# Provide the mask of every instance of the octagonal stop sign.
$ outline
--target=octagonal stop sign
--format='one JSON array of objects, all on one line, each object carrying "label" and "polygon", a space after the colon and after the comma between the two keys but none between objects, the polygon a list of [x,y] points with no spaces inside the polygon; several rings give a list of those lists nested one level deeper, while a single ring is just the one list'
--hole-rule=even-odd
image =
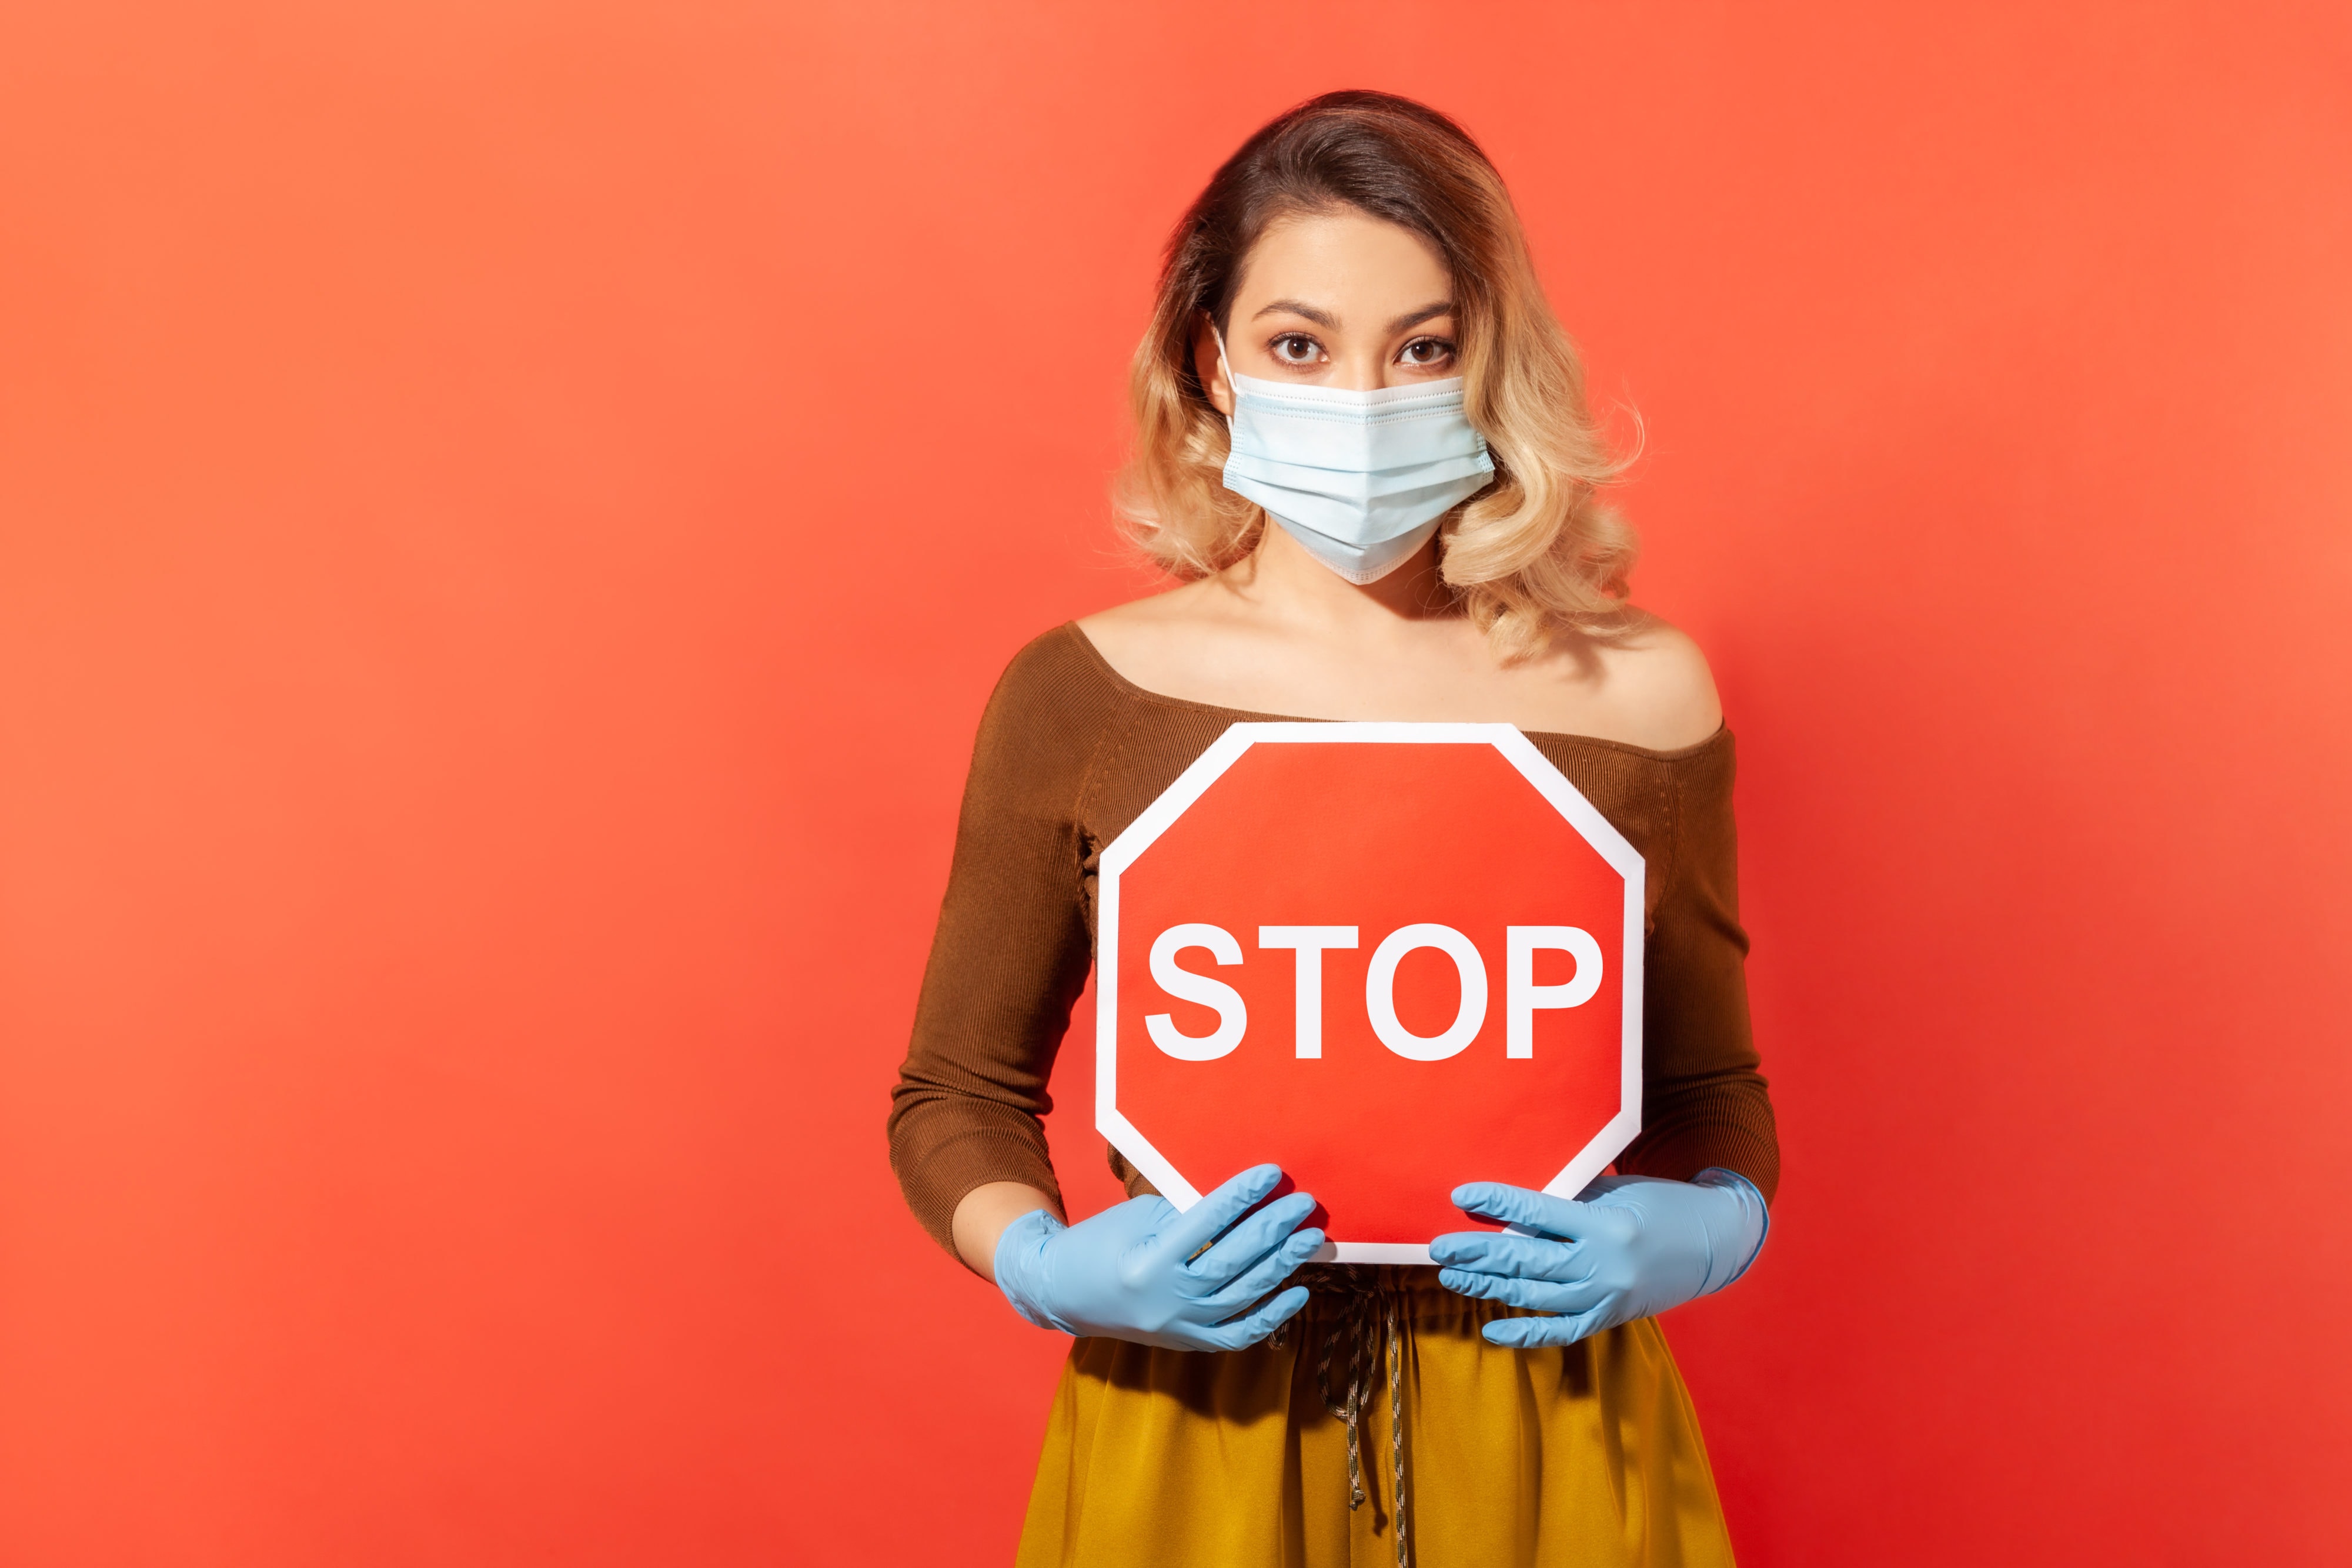
[{"label": "octagonal stop sign", "polygon": [[1426,1242],[1467,1222],[1447,1196],[1463,1180],[1496,1180],[1572,1197],[1640,1130],[1643,861],[1517,728],[1505,725],[1349,723],[1235,723],[1101,854],[1097,909],[1097,1127],[1168,1198],[1183,1207],[1244,1167],[1272,1160],[1323,1203],[1332,1257],[1343,1262],[1427,1262]]}]

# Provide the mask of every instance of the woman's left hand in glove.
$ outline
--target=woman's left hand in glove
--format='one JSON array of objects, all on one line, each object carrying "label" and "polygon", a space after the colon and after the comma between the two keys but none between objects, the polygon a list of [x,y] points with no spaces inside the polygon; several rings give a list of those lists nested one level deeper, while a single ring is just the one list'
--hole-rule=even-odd
[{"label": "woman's left hand in glove", "polygon": [[1445,1287],[1464,1294],[1554,1315],[1548,1318],[1501,1318],[1484,1326],[1489,1343],[1516,1347],[1569,1344],[1601,1330],[1665,1311],[1730,1284],[1754,1261],[1769,1226],[1762,1195],[1745,1176],[1711,1167],[1688,1182],[1638,1176],[1599,1177],[1574,1201],[1496,1183],[1472,1183],[1454,1189],[1453,1201],[1471,1215],[1508,1224],[1517,1232],[1454,1232],[1439,1237],[1429,1248]]}]

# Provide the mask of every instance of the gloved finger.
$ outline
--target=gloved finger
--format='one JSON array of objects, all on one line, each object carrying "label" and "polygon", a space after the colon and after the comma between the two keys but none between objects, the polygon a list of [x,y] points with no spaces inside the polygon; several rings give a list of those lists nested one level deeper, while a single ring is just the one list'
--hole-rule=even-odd
[{"label": "gloved finger", "polygon": [[1585,1244],[1490,1232],[1461,1232],[1445,1234],[1430,1242],[1431,1258],[1436,1264],[1479,1272],[1569,1283],[1590,1278],[1593,1261]]},{"label": "gloved finger", "polygon": [[1577,1315],[1543,1318],[1511,1318],[1496,1320],[1486,1324],[1481,1333],[1489,1343],[1507,1347],[1522,1349],[1571,1344],[1611,1325],[1603,1312],[1598,1311]]},{"label": "gloved finger", "polygon": [[1447,1289],[1475,1299],[1493,1301],[1527,1310],[1549,1312],[1558,1310],[1554,1303],[1568,1287],[1546,1282],[1448,1269],[1440,1270],[1440,1282]]},{"label": "gloved finger", "polygon": [[1326,1239],[1322,1230],[1312,1228],[1296,1232],[1237,1280],[1199,1301],[1199,1315],[1207,1322],[1226,1317],[1266,1295],[1291,1275]]},{"label": "gloved finger", "polygon": [[1628,1293],[1618,1286],[1598,1281],[1587,1281],[1542,1286],[1543,1301],[1540,1310],[1562,1316],[1571,1316],[1596,1312],[1619,1312]]},{"label": "gloved finger", "polygon": [[1260,1343],[1304,1308],[1309,1296],[1305,1287],[1293,1286],[1258,1308],[1235,1321],[1195,1330],[1193,1335],[1206,1350],[1239,1350]]},{"label": "gloved finger", "polygon": [[1181,1265],[1181,1271],[1203,1291],[1217,1290],[1278,1249],[1313,1211],[1317,1200],[1310,1195],[1294,1192],[1265,1205],[1241,1221],[1205,1251]]},{"label": "gloved finger", "polygon": [[1471,1183],[1454,1189],[1452,1201],[1471,1214],[1562,1239],[1602,1239],[1620,1241],[1630,1238],[1636,1226],[1635,1218],[1624,1209],[1559,1198],[1528,1189],[1496,1183]]},{"label": "gloved finger", "polygon": [[1657,1178],[1620,1175],[1597,1176],[1575,1196],[1578,1201],[1596,1202],[1612,1193],[1625,1189],[1637,1189],[1655,1184]]},{"label": "gloved finger", "polygon": [[1456,1186],[1450,1196],[1454,1204],[1471,1215],[1553,1235],[1565,1235],[1555,1228],[1555,1223],[1565,1223],[1569,1218],[1570,1202],[1530,1189],[1495,1182],[1474,1182]]},{"label": "gloved finger", "polygon": [[1265,1163],[1242,1171],[1208,1194],[1160,1233],[1160,1239],[1178,1261],[1188,1259],[1219,1236],[1274,1190],[1283,1176],[1278,1166]]}]

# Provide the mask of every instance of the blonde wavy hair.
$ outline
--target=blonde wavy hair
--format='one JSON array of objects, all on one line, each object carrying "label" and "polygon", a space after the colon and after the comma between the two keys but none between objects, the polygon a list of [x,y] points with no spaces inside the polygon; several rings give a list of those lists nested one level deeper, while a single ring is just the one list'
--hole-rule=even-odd
[{"label": "blonde wavy hair", "polygon": [[1133,359],[1130,395],[1137,440],[1115,496],[1130,537],[1160,566],[1184,580],[1215,573],[1248,556],[1264,533],[1265,511],[1222,484],[1229,431],[1199,380],[1192,351],[1204,314],[1224,330],[1248,251],[1272,223],[1287,216],[1350,208],[1400,225],[1426,239],[1444,259],[1453,282],[1467,418],[1485,437],[1496,467],[1494,483],[1448,515],[1441,529],[1443,580],[1504,662],[1542,652],[1562,631],[1600,633],[1622,625],[1636,544],[1632,529],[1601,502],[1601,491],[1622,472],[1588,410],[1581,361],[1547,304],[1515,209],[1499,175],[1472,139],[1444,114],[1403,98],[1369,91],[1340,91],[1312,99],[1265,125],[1221,167],[1179,224],[1168,246],[1153,319]]}]

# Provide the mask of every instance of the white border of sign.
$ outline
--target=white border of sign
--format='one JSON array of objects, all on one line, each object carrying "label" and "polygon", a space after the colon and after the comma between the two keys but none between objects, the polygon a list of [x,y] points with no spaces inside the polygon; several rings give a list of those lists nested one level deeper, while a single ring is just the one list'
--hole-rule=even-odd
[{"label": "white border of sign", "polygon": [[[1621,1105],[1617,1115],[1542,1190],[1571,1198],[1626,1147],[1640,1131],[1642,1097],[1642,1018],[1645,865],[1640,854],[1517,727],[1504,724],[1366,722],[1234,723],[1101,853],[1097,890],[1097,1130],[1179,1209],[1188,1209],[1202,1197],[1117,1107],[1117,973],[1103,956],[1117,954],[1120,874],[1254,745],[1357,743],[1483,745],[1497,749],[1624,880],[1624,918],[1619,973],[1622,1006]],[[1425,1264],[1431,1262],[1425,1244],[1328,1243],[1311,1260],[1355,1263]]]}]

